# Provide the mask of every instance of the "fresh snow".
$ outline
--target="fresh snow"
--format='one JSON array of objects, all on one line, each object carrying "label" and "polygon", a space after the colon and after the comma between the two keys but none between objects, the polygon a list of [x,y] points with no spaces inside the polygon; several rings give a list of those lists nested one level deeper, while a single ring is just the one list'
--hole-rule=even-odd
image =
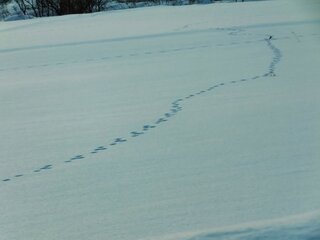
[{"label": "fresh snow", "polygon": [[171,7],[155,7],[90,14],[46,18],[12,22],[0,22],[0,213],[0,239],[11,240],[91,240],[184,239],[201,240],[232,239],[313,240],[320,239],[320,123],[320,70],[320,21],[318,1],[279,0]]}]

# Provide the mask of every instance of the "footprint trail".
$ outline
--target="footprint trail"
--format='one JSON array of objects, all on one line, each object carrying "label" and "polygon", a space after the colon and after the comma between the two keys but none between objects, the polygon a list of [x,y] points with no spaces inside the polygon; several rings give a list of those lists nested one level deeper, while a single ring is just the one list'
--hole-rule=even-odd
[{"label": "footprint trail", "polygon": [[[246,78],[244,78],[227,82],[216,83],[211,86],[208,86],[204,89],[198,90],[183,97],[177,99],[172,102],[170,106],[166,112],[160,115],[155,121],[150,123],[146,123],[139,129],[134,129],[128,133],[128,138],[121,137],[117,137],[110,141],[109,144],[106,144],[96,147],[85,154],[78,154],[74,156],[69,159],[62,162],[59,164],[69,164],[78,161],[84,161],[88,155],[94,155],[102,153],[110,150],[114,147],[121,144],[125,144],[130,138],[133,139],[143,136],[149,132],[155,130],[158,126],[166,123],[179,114],[179,112],[183,111],[183,106],[194,98],[202,95],[206,95],[213,92],[216,88],[223,88],[231,84],[238,84],[245,83],[249,81],[261,79],[266,78],[275,77],[276,68],[282,58],[282,54],[280,50],[273,44],[273,40],[265,39],[265,42],[268,48],[272,53],[272,58],[269,64],[265,73]],[[48,164],[36,169],[31,172],[23,173],[16,174],[11,177],[1,179],[2,183],[7,183],[13,180],[21,179],[25,176],[29,176],[33,174],[37,174],[45,172],[54,169],[54,164]]]}]

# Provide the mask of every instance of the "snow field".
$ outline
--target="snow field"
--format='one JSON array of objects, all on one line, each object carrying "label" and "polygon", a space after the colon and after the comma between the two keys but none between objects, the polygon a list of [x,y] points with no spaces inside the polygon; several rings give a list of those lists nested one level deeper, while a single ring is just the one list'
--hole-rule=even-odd
[{"label": "snow field", "polygon": [[[1,200],[0,234],[6,239],[257,239],[264,237],[272,239],[314,239],[318,238],[319,182],[319,75],[319,19],[300,10],[294,1],[269,1],[260,3],[228,4],[174,8],[152,8],[106,14],[39,19],[1,26],[0,74],[1,120]],[[113,19],[126,28],[111,27]],[[26,31],[35,34],[26,36]]]}]

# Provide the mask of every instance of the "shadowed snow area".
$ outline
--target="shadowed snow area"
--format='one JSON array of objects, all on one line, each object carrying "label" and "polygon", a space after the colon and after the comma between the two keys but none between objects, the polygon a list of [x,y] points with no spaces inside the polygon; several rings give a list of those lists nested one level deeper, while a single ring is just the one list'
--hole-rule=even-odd
[{"label": "shadowed snow area", "polygon": [[171,7],[155,7],[82,15],[65,16],[0,23],[0,239],[49,240],[138,240],[217,240],[320,240],[320,93],[320,30],[319,1],[278,0]]},{"label": "shadowed snow area", "polygon": [[285,240],[299,240],[304,239],[311,240],[315,240],[319,239],[320,233],[320,222],[318,216],[305,215],[293,218],[284,219],[273,221],[275,222],[264,223],[264,225],[255,223],[249,224],[244,225],[246,226],[238,226],[238,228],[229,229],[221,230],[216,230],[215,232],[197,235],[197,236],[186,239],[191,240],[215,240],[219,239],[230,240],[258,240],[262,239]]}]

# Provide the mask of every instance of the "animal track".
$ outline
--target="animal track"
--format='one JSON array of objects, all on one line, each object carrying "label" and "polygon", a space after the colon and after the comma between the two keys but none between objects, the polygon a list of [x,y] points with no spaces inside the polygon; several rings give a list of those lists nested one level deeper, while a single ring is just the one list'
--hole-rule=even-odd
[{"label": "animal track", "polygon": [[155,128],[155,126],[151,125],[144,125],[143,127],[143,131],[147,131],[153,128]]},{"label": "animal track", "polygon": [[269,71],[266,76],[275,76],[275,68],[276,66],[280,61],[282,57],[282,55],[281,51],[272,44],[271,40],[267,39],[266,40],[267,44],[269,48],[272,51],[274,56],[269,66]]},{"label": "animal track", "polygon": [[68,160],[64,161],[67,163],[69,163],[73,161],[78,160],[84,159],[84,156],[82,155],[77,155],[73,157]]},{"label": "animal track", "polygon": [[46,165],[43,167],[39,169],[43,170],[47,170],[52,169],[52,165]]},{"label": "animal track", "polygon": [[[162,124],[178,114],[179,112],[183,110],[182,103],[186,102],[195,97],[209,92],[219,87],[224,86],[228,84],[240,83],[245,82],[249,80],[255,80],[264,77],[274,77],[275,73],[276,67],[281,60],[282,54],[280,50],[272,44],[272,40],[266,39],[265,40],[269,49],[272,51],[273,55],[272,59],[268,67],[268,71],[260,75],[257,75],[250,78],[245,78],[238,80],[234,80],[227,83],[225,82],[219,83],[202,90],[190,94],[183,98],[180,98],[172,102],[169,108],[169,111],[167,111],[159,118],[152,124],[146,124],[142,126],[142,131],[132,131],[129,133],[130,137],[135,138],[145,134],[150,131],[156,128],[156,125]],[[127,142],[127,138],[117,137],[108,145],[113,146],[123,143]],[[53,165],[48,164],[33,171],[35,173],[39,173],[43,171],[53,170]],[[68,160],[64,161],[64,163],[69,163],[80,160],[86,158],[82,155],[76,155]],[[89,154],[96,154],[100,152],[109,149],[102,145],[95,148]],[[20,178],[24,176],[24,174],[17,174],[13,176],[16,178]],[[11,178],[6,178],[1,181],[4,182],[8,182],[12,180]],[[123,57],[122,55],[117,55],[116,58]],[[174,49],[171,51],[177,51],[182,49]],[[199,47],[208,47],[206,44]],[[162,53],[165,53],[169,51],[159,51]],[[102,59],[109,59],[107,56]],[[42,66],[49,66],[49,64],[46,64]],[[150,54],[147,51],[146,54]],[[0,71],[4,71],[1,68]],[[61,64],[60,62],[56,64]]]},{"label": "animal track", "polygon": [[[135,53],[130,53],[126,55],[105,56],[97,58],[88,58],[81,60],[76,60],[65,62],[61,62],[42,64],[38,64],[19,67],[4,68],[0,69],[0,71],[8,71],[13,70],[13,71],[25,69],[29,69],[42,67],[57,66],[68,64],[76,64],[82,62],[87,62],[102,61],[122,58],[125,57],[135,57],[141,55],[141,52],[134,52]],[[237,45],[241,44],[245,44],[261,42],[261,38],[256,40],[248,41],[240,41],[228,43],[220,43],[208,45],[201,45],[178,48],[165,49],[156,51],[150,51],[142,52],[143,54],[147,55],[158,54],[162,54],[173,53],[183,51],[190,51],[212,47],[224,47]],[[239,33],[239,32],[243,32],[245,30],[239,30],[241,31],[230,29],[223,29],[229,31],[233,31],[233,35],[235,35]],[[290,36],[280,38],[282,39],[286,39],[284,38],[290,39],[295,37],[290,34]],[[313,36],[317,36],[320,34],[316,33],[316,34],[313,33],[308,35]],[[298,36],[301,37],[303,36]]]},{"label": "animal track", "polygon": [[108,149],[107,148],[103,146],[100,146],[94,149],[94,150],[89,153],[94,154],[95,154],[99,152],[99,151],[103,151]]},{"label": "animal track", "polygon": [[81,155],[78,155],[70,159],[73,160],[77,160],[85,158]]},{"label": "animal track", "polygon": [[159,124],[163,122],[166,122],[168,120],[164,118],[159,118],[155,123],[155,124]]},{"label": "animal track", "polygon": [[145,133],[141,132],[132,131],[131,133],[130,131],[131,137],[137,137]]},{"label": "animal track", "polygon": [[53,166],[51,164],[47,164],[49,165],[46,165],[40,168],[33,171],[33,172],[38,173],[45,170],[49,170],[52,169]]},{"label": "animal track", "polygon": [[118,138],[114,139],[114,140],[110,145],[110,146],[114,146],[118,144],[126,142],[127,140],[123,138]]},{"label": "animal track", "polygon": [[126,139],[122,138],[116,138],[114,141],[114,143],[122,143],[128,141]]},{"label": "animal track", "polygon": [[103,146],[100,146],[96,148],[95,151],[100,151],[108,149],[107,148]]}]

